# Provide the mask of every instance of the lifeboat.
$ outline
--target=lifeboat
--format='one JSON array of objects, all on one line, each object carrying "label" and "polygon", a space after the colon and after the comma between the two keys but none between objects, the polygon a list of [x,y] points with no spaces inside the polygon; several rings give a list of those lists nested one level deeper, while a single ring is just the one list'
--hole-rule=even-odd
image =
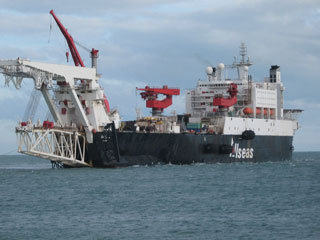
[{"label": "lifeboat", "polygon": [[243,109],[243,113],[247,115],[249,115],[253,114],[253,109],[248,107],[247,107]]},{"label": "lifeboat", "polygon": [[[247,107],[243,109],[243,113],[247,115],[249,115],[253,114],[253,109],[249,107]],[[256,113],[257,115],[261,114],[261,108],[256,108]],[[270,115],[274,115],[275,111],[272,109],[270,109]],[[267,109],[264,109],[264,115],[268,115],[268,113]]]}]

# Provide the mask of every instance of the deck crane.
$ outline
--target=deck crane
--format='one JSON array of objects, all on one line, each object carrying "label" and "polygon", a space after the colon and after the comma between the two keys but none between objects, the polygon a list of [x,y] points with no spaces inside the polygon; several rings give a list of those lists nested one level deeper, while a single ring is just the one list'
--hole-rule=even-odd
[{"label": "deck crane", "polygon": [[[136,88],[136,90],[142,91],[140,94],[143,99],[146,100],[146,107],[148,108],[152,108],[152,115],[154,116],[158,116],[162,114],[163,110],[171,105],[172,105],[172,96],[175,95],[180,95],[180,89],[177,89],[169,88],[166,85],[162,87],[164,88],[149,88],[151,87],[147,86],[144,88]],[[162,100],[158,100],[158,95],[160,94],[165,96],[166,97]]]},{"label": "deck crane", "polygon": [[230,96],[226,98],[225,98],[221,96],[215,97],[213,101],[213,106],[217,106],[221,108],[227,108],[232,106],[236,104],[237,102],[237,92],[238,94],[237,86],[238,88],[237,84],[233,83],[231,83],[228,90],[227,89],[227,94],[228,92]]},{"label": "deck crane", "polygon": [[74,41],[72,37],[68,32],[67,30],[60,21],[55,14],[53,10],[51,10],[50,13],[53,17],[66,40],[72,56],[75,66],[78,66],[85,67],[85,66],[75,45]]},{"label": "deck crane", "polygon": [[[59,19],[55,14],[53,10],[52,9],[49,13],[52,15],[57,24],[59,28],[66,40],[72,56],[75,66],[78,66],[85,67],[85,66],[79,53],[75,44],[77,44],[81,47],[90,52],[91,57],[92,61],[91,67],[97,69],[97,61],[99,50],[93,48],[90,50],[74,40],[67,30],[63,25]],[[105,94],[103,94],[105,106],[107,112],[110,112],[110,106]],[[68,58],[68,52],[67,54],[66,52],[67,56]]]},{"label": "deck crane", "polygon": [[[53,17],[62,33],[66,40],[72,56],[74,62],[76,66],[78,66],[85,67],[85,66],[79,53],[76,47],[75,43],[79,44],[82,48],[83,46],[73,40],[72,36],[68,33],[67,29],[66,29],[58,18],[55,14],[53,10],[51,10],[50,13]],[[89,49],[85,48],[85,49],[90,51],[91,56],[92,60],[92,67],[97,67],[97,61],[96,61],[98,56],[99,50],[97,50],[93,48],[92,48],[91,52]]]}]

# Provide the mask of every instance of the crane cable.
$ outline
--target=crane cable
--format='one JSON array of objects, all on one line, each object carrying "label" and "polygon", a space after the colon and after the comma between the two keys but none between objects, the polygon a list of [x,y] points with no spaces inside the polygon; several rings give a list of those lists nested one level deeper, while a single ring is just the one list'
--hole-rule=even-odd
[{"label": "crane cable", "polygon": [[67,62],[69,62],[69,48],[67,46],[67,42],[65,39],[64,43],[65,43],[64,47],[65,45],[65,51]]},{"label": "crane cable", "polygon": [[[50,43],[52,31],[53,30],[52,17],[51,15],[50,17],[50,21],[49,34],[48,43]],[[69,52],[69,49],[67,47],[67,43],[65,39],[64,40],[65,54],[66,54],[67,62],[69,62],[69,54],[70,56]]]},{"label": "crane cable", "polygon": [[51,36],[52,28],[53,28],[52,21],[52,17],[50,17],[50,25],[49,36],[48,43],[50,43]]}]

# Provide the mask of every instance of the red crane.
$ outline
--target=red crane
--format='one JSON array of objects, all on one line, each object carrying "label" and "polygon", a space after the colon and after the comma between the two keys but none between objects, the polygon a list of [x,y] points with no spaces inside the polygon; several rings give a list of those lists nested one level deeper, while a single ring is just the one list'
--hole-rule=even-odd
[{"label": "red crane", "polygon": [[72,37],[68,32],[67,30],[60,21],[55,14],[53,10],[51,10],[50,13],[53,17],[66,40],[72,56],[74,62],[76,66],[78,66],[85,67],[85,66],[75,45],[74,41]]},{"label": "red crane", "polygon": [[225,98],[221,97],[218,97],[214,98],[213,103],[214,106],[218,106],[224,108],[232,106],[236,104],[237,102],[237,95],[238,91],[237,88],[237,84],[231,83],[229,88],[227,92],[229,93],[230,97]]},{"label": "red crane", "polygon": [[[78,66],[85,67],[85,66],[79,53],[75,44],[75,42],[72,37],[68,32],[66,28],[63,25],[55,14],[53,10],[51,10],[50,13],[53,17],[66,40],[72,56],[75,66]],[[91,52],[90,50],[92,61],[92,67],[97,68],[97,59],[99,51],[93,48],[92,48]],[[104,93],[104,101],[106,109],[108,113],[110,112],[110,108],[109,103]],[[68,58],[68,51],[66,54]],[[86,48],[82,46],[82,47],[86,49]]]},{"label": "red crane", "polygon": [[[177,89],[169,88],[166,85],[162,87],[164,88],[149,88],[151,87],[147,86],[144,88],[137,88],[137,90],[144,91],[140,93],[140,94],[143,99],[146,100],[146,107],[148,108],[152,108],[152,114],[153,116],[157,115],[161,115],[164,109],[172,105],[172,96],[175,95],[180,95],[180,89]],[[167,97],[162,100],[158,100],[158,94],[161,94],[166,96]]]}]

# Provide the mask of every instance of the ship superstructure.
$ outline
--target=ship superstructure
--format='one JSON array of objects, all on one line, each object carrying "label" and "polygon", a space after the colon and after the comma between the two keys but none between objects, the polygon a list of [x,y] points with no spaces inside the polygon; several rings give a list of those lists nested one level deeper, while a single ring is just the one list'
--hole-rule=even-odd
[{"label": "ship superstructure", "polygon": [[[269,77],[266,77],[263,82],[254,82],[252,77],[249,73],[249,68],[252,64],[246,54],[246,45],[242,43],[240,49],[241,60],[238,63],[235,58],[234,64],[228,65],[221,63],[214,67],[209,66],[206,70],[207,76],[207,80],[198,80],[196,88],[186,92],[186,112],[190,114],[189,123],[204,123],[208,126],[212,125],[217,133],[222,134],[240,134],[246,130],[251,130],[260,135],[284,135],[293,136],[294,132],[298,129],[298,121],[292,116],[302,112],[299,110],[292,110],[284,109],[283,102],[283,97],[284,87],[281,78],[280,66],[275,65],[271,66],[269,73]],[[236,79],[231,79],[227,77],[233,69],[236,73]]]},{"label": "ship superstructure", "polygon": [[[195,117],[213,117],[215,112],[220,112],[223,110],[230,115],[239,116],[249,115],[249,117],[258,118],[279,119],[283,119],[283,94],[284,88],[281,79],[280,67],[275,65],[270,67],[270,77],[265,78],[264,82],[254,83],[252,77],[249,73],[249,68],[252,64],[248,57],[246,60],[246,48],[243,42],[241,46],[241,61],[237,63],[235,57],[235,62],[231,65],[224,65],[222,62],[215,67],[208,66],[206,70],[207,74],[207,80],[199,80],[196,89],[190,90],[186,92],[186,111]],[[227,101],[223,104],[216,100],[223,98],[227,99],[230,95],[228,91],[232,83],[237,85],[237,101],[230,106],[226,105]],[[236,71],[236,79],[227,78],[227,75],[232,71]]]}]

